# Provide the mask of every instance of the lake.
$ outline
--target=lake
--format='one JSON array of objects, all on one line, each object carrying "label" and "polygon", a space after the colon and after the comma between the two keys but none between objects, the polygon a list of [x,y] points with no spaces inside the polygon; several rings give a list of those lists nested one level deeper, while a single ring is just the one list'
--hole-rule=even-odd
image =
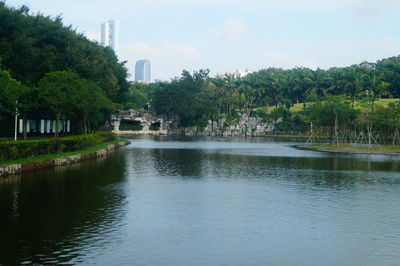
[{"label": "lake", "polygon": [[70,166],[25,173],[20,176],[0,179],[0,265],[31,264],[123,265],[400,265],[400,157],[373,155],[333,154],[299,150],[294,147],[298,143],[277,141],[263,138],[240,139],[156,137],[138,137],[132,139],[132,144],[117,151],[106,158],[89,161]]}]

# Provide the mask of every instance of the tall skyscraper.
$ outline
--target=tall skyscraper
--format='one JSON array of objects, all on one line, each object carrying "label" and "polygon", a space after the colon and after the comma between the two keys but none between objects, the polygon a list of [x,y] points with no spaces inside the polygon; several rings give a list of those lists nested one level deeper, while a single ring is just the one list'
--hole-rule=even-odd
[{"label": "tall skyscraper", "polygon": [[113,19],[110,20],[104,23],[102,23],[101,28],[101,44],[104,46],[108,46],[112,48],[116,53],[118,52],[119,34],[119,21],[117,21]]},{"label": "tall skyscraper", "polygon": [[143,82],[146,83],[151,81],[151,76],[150,61],[147,59],[143,59],[145,60],[140,60],[136,62],[135,67],[135,81],[139,82]]}]

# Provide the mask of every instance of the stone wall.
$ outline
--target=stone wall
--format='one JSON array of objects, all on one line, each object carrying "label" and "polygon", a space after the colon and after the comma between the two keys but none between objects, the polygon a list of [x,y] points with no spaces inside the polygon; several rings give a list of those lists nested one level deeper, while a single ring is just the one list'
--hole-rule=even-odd
[{"label": "stone wall", "polygon": [[[238,118],[233,121],[227,121],[226,118],[222,118],[217,121],[213,121],[209,120],[207,125],[203,128],[197,127],[179,127],[179,123],[177,118],[158,117],[142,110],[130,110],[116,115],[112,116],[112,124],[114,128],[113,132],[120,135],[176,135],[199,136],[263,136],[274,131],[276,123],[281,123],[282,119],[274,120],[268,120],[258,117],[252,117],[242,113]],[[138,122],[142,126],[142,130],[135,131],[119,130],[120,122],[124,120]],[[160,123],[160,126],[159,130],[150,130],[150,125],[154,123]]]},{"label": "stone wall", "polygon": [[185,128],[183,131],[185,135],[192,136],[220,136],[239,137],[254,136],[252,137],[260,136],[264,136],[269,133],[273,132],[276,124],[281,122],[282,118],[275,121],[265,121],[261,118],[257,117],[251,117],[247,115],[243,114],[236,120],[232,121],[228,121],[224,118],[214,121],[209,120],[207,126],[203,129],[196,127]]},{"label": "stone wall", "polygon": [[[131,110],[125,111],[119,114],[111,116],[111,124],[113,128],[113,132],[119,135],[168,135],[171,130],[178,127],[177,120],[173,118],[169,118],[165,116],[162,117],[156,116],[147,111],[141,110]],[[120,130],[121,121],[134,121],[139,123],[143,130],[132,131],[134,130]],[[159,124],[159,130],[151,130],[151,126],[154,124]]]}]

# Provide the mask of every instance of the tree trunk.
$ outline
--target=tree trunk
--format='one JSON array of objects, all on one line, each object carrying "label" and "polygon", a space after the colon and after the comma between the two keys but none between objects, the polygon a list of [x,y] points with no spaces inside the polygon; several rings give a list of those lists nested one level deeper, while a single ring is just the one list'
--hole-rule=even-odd
[{"label": "tree trunk", "polygon": [[336,114],[335,116],[335,141],[336,139],[335,144],[337,148],[339,146],[338,133],[338,118]]},{"label": "tree trunk", "polygon": [[371,138],[372,132],[372,125],[368,124],[367,126],[368,134],[368,147],[371,148],[372,148]]},{"label": "tree trunk", "polygon": [[393,137],[392,144],[393,149],[394,149],[397,137],[398,133],[398,130],[395,130]]},{"label": "tree trunk", "polygon": [[59,136],[59,131],[58,133],[59,129],[59,123],[61,115],[59,114],[57,114],[56,117],[56,122],[54,136],[56,138],[60,137]]},{"label": "tree trunk", "polygon": [[89,128],[89,121],[87,113],[85,112],[83,117],[84,125],[84,133],[85,135],[88,134]]}]

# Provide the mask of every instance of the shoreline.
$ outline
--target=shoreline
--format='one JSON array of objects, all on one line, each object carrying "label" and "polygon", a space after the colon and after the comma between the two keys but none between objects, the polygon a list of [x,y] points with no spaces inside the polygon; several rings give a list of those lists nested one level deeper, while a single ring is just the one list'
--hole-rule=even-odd
[{"label": "shoreline", "polygon": [[[170,133],[166,131],[112,131],[116,134],[121,137],[144,136],[169,136],[174,137],[178,136],[191,137],[217,137],[230,138],[234,137],[253,138],[251,137],[258,138],[264,138],[287,139],[296,139],[307,140],[311,137],[308,135],[300,135],[296,134],[290,135],[281,134],[283,135],[276,134],[254,135],[220,135],[222,134],[210,135],[203,134],[201,133],[192,135],[188,134]],[[328,136],[322,136],[318,138],[325,140],[329,138]]]},{"label": "shoreline", "polygon": [[28,163],[17,163],[4,165],[0,165],[0,178],[21,173],[39,169],[48,168],[59,166],[69,165],[91,159],[103,157],[110,153],[118,149],[131,143],[128,139],[123,141],[120,141],[113,144],[109,144],[104,148],[99,149],[95,151],[85,153],[83,149],[81,154],[77,154],[62,156],[51,159],[46,159]]},{"label": "shoreline", "polygon": [[354,154],[375,155],[383,155],[396,156],[400,156],[400,151],[392,151],[386,150],[388,151],[382,150],[383,151],[373,150],[364,150],[344,149],[338,148],[334,149],[326,148],[312,147],[308,147],[304,145],[297,145],[296,148],[301,150],[305,150],[323,152],[329,153],[346,154]]}]

